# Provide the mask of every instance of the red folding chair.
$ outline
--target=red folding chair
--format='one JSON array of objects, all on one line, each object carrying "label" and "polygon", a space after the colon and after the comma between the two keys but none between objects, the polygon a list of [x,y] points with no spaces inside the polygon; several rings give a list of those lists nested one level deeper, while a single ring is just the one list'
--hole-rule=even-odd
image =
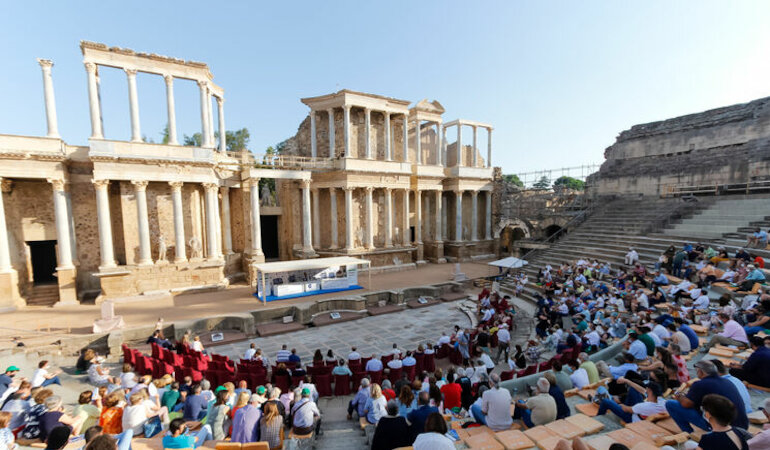
[{"label": "red folding chair", "polygon": [[419,353],[421,354],[415,354],[413,355],[416,361],[416,372],[421,372],[426,369],[424,369],[424,364],[425,356],[427,356],[423,353]]},{"label": "red folding chair", "polygon": [[378,370],[380,371],[366,371],[369,376],[372,383],[375,383],[380,384],[382,380],[383,370]]},{"label": "red folding chair", "polygon": [[275,385],[283,392],[288,392],[290,387],[290,379],[288,375],[276,375],[274,376],[275,380]]},{"label": "red folding chair", "polygon": [[351,392],[350,383],[352,378],[348,375],[334,375],[334,384],[335,382],[334,391],[334,395],[337,396],[349,395]]},{"label": "red folding chair", "polygon": [[450,353],[449,358],[451,363],[458,366],[463,364],[463,357],[461,353],[458,349],[452,349]]},{"label": "red folding chair", "polygon": [[402,374],[402,368],[399,368],[395,369],[391,369],[388,377],[392,384],[394,384],[401,378]]},{"label": "red folding chair", "polygon": [[449,356],[453,347],[449,344],[444,344],[440,346],[436,352],[436,358],[441,359],[445,358]]},{"label": "red folding chair", "polygon": [[390,355],[384,355],[381,357],[381,361],[383,365],[383,366],[387,366],[387,363],[394,359],[394,355],[392,354],[388,354]]},{"label": "red folding chair", "polygon": [[416,368],[416,366],[405,366],[404,368],[403,366],[403,371],[407,373],[407,378],[411,381],[415,378]]},{"label": "red folding chair", "polygon": [[367,375],[366,372],[353,372],[352,381],[352,385],[354,390],[357,390],[359,385],[360,385],[361,380]]},{"label": "red folding chair", "polygon": [[184,376],[188,376],[191,377],[194,383],[199,383],[203,378],[203,374],[199,371],[196,370],[189,367],[184,367],[183,372]]},{"label": "red folding chair", "polygon": [[160,346],[154,342],[150,344],[151,346],[151,354],[152,358],[159,359],[161,358],[160,351]]},{"label": "red folding chair", "polygon": [[435,354],[425,354],[424,357],[423,366],[423,370],[433,373],[435,370]]},{"label": "red folding chair", "polygon": [[305,377],[301,375],[297,375],[299,376],[291,376],[291,382],[293,386],[299,386],[299,383],[303,381]]},{"label": "red folding chair", "polygon": [[506,371],[501,373],[500,376],[501,381],[512,380],[515,373],[515,371],[511,370],[510,371]]},{"label": "red folding chair", "polygon": [[121,349],[122,347],[123,353],[124,363],[130,364],[134,367],[136,362],[135,360],[133,352],[129,347],[124,344],[121,344]]},{"label": "red folding chair", "polygon": [[320,397],[325,397],[332,396],[331,375],[319,375],[312,377]]}]

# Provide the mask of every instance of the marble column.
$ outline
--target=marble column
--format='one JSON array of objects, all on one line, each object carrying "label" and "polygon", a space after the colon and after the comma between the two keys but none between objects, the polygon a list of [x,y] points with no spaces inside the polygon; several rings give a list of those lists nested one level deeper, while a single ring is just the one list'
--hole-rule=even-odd
[{"label": "marble column", "polygon": [[[0,274],[13,271],[11,263],[8,235],[3,199],[3,189],[0,187]],[[0,185],[4,181],[0,177]]]},{"label": "marble column", "polygon": [[392,188],[384,188],[385,196],[385,206],[384,210],[385,216],[385,247],[389,248],[393,246],[392,243],[393,218],[392,203]]},{"label": "marble column", "polygon": [[173,83],[174,77],[170,75],[164,75],[164,78],[166,87],[166,91],[168,130],[168,145],[178,145],[177,130],[175,110],[175,103]]},{"label": "marble column", "polygon": [[478,165],[477,139],[477,126],[473,125],[475,126],[472,126],[473,135],[472,148],[473,153],[472,156],[472,167],[477,167]]},{"label": "marble column", "polygon": [[404,114],[403,125],[403,162],[408,162],[408,114]]},{"label": "marble column", "polygon": [[471,241],[477,241],[478,239],[478,191],[474,190],[475,191],[471,191],[472,198],[471,233]]},{"label": "marble column", "polygon": [[418,189],[415,192],[415,203],[414,207],[415,215],[415,244],[422,244],[422,203],[421,201],[422,191]]},{"label": "marble column", "polygon": [[416,127],[415,125],[416,147],[416,164],[422,164],[421,143],[421,131],[420,127],[421,121],[419,120],[415,120]]},{"label": "marble column", "polygon": [[103,139],[103,133],[98,82],[97,65],[89,62],[85,64],[88,78],[89,107],[92,132],[90,138],[93,139]]},{"label": "marble column", "polygon": [[436,129],[436,149],[435,147],[436,155],[435,154],[436,165],[442,166],[442,138],[441,123],[435,123]]},{"label": "marble column", "polygon": [[131,142],[142,142],[139,111],[137,86],[136,79],[137,70],[133,69],[124,69],[127,76],[129,102],[131,125]]},{"label": "marble column", "polygon": [[210,123],[209,123],[207,103],[208,99],[208,89],[207,82],[203,81],[198,81],[198,83],[200,94],[201,122],[201,147],[209,147]]},{"label": "marble column", "polygon": [[317,148],[316,125],[316,117],[315,111],[311,109],[309,116],[310,116],[310,127],[311,149],[311,157],[317,157]]},{"label": "marble column", "polygon": [[365,159],[372,159],[371,146],[371,111],[368,107],[364,109],[365,115]]},{"label": "marble column", "polygon": [[391,144],[391,132],[390,113],[386,111],[384,113],[384,133],[385,155],[387,161],[392,161],[393,159]]},{"label": "marble column", "polygon": [[438,189],[435,193],[435,242],[442,242],[442,191]]},{"label": "marble column", "polygon": [[186,253],[186,246],[184,224],[184,218],[182,192],[183,182],[177,181],[169,182],[172,192],[172,201],[175,242],[175,257],[174,262],[184,262],[187,260]]},{"label": "marble column", "polygon": [[211,260],[215,260],[219,258],[218,243],[218,231],[217,210],[216,206],[217,202],[217,194],[218,186],[214,183],[204,183],[205,195],[206,222],[207,240],[207,259]]},{"label": "marble column", "polygon": [[260,257],[265,256],[262,249],[261,230],[260,201],[259,196],[259,178],[253,178],[249,180],[250,191],[251,221],[251,252],[253,256]]},{"label": "marble column", "polygon": [[334,110],[335,109],[331,108],[326,111],[328,112],[329,130],[328,134],[329,138],[329,157],[332,158],[336,157],[335,150],[335,127],[334,114]]},{"label": "marble column", "polygon": [[423,226],[424,230],[423,230],[425,237],[426,241],[432,241],[431,236],[431,220],[430,216],[431,210],[431,196],[429,191],[426,191],[423,204],[424,212],[423,216],[425,219]]},{"label": "marble column", "polygon": [[492,128],[490,127],[491,128],[487,128],[488,133],[487,158],[487,163],[486,167],[488,168],[492,167],[491,159],[492,149]]},{"label": "marble column", "polygon": [[463,190],[455,190],[456,203],[455,239],[457,241],[463,241],[462,216],[462,200]]},{"label": "marble column", "polygon": [[147,205],[146,192],[148,181],[131,181],[134,186],[137,214],[137,226],[139,238],[139,256],[138,265],[153,265],[151,253],[150,235],[149,226],[148,209]]},{"label": "marble column", "polygon": [[442,155],[442,165],[445,166],[447,165],[447,147],[446,128],[442,126],[442,141],[441,139],[442,145],[441,151]]},{"label": "marble column", "polygon": [[232,248],[231,216],[230,210],[229,186],[222,186],[220,188],[222,208],[221,217],[222,217],[223,239],[223,251],[225,255],[229,255],[233,253]]},{"label": "marble column", "polygon": [[312,240],[312,222],[311,217],[310,180],[302,180],[302,208],[303,230],[303,252],[307,254],[313,253]]},{"label": "marble column", "polygon": [[402,242],[405,247],[410,246],[411,242],[409,213],[410,213],[409,201],[410,191],[409,189],[404,189],[403,198],[403,225]]},{"label": "marble column", "polygon": [[352,187],[345,187],[343,188],[345,195],[345,208],[346,240],[346,244],[345,249],[348,251],[352,251],[354,248],[354,239],[352,219],[353,219],[353,201],[352,196],[354,188]]},{"label": "marble column", "polygon": [[92,181],[96,194],[97,223],[98,227],[100,250],[100,269],[116,267],[116,262],[114,256],[113,241],[113,237],[111,225],[109,197],[109,180],[102,179]]},{"label": "marble column", "polygon": [[343,108],[343,123],[344,145],[344,156],[347,158],[351,157],[350,128],[350,114],[351,106],[345,105]]},{"label": "marble column", "polygon": [[373,239],[373,222],[374,218],[373,209],[373,198],[372,200],[373,188],[371,187],[365,187],[365,210],[366,220],[365,243],[365,247],[370,250],[374,248]]},{"label": "marble column", "polygon": [[54,63],[50,60],[37,58],[37,60],[42,70],[44,93],[45,107],[47,123],[47,137],[59,138],[58,125],[55,103],[54,89],[51,70]]},{"label": "marble column", "polygon": [[69,269],[73,268],[71,245],[70,226],[70,220],[68,215],[65,190],[65,182],[61,179],[48,179],[48,182],[52,184],[55,215],[55,219],[57,240],[57,257],[58,265],[57,269]]},{"label": "marble column", "polygon": [[320,206],[319,191],[316,187],[311,190],[312,196],[312,240],[314,248],[320,248]]},{"label": "marble column", "polygon": [[78,265],[76,235],[74,218],[71,198],[71,194],[69,191],[65,191],[65,195],[67,210],[67,216],[69,219],[70,243],[71,255],[74,264]]},{"label": "marble column", "polygon": [[462,131],[462,126],[458,121],[457,128],[457,133],[456,156],[456,166],[463,166],[463,158]]},{"label": "marble column", "polygon": [[216,97],[218,112],[219,141],[219,152],[225,153],[227,149],[227,143],[225,123],[224,112],[223,103],[224,105],[224,99],[220,97]]},{"label": "marble column", "polygon": [[329,188],[330,202],[330,225],[331,243],[330,248],[335,249],[339,247],[338,242],[338,223],[337,202],[337,198],[336,189],[333,187]]},{"label": "marble column", "polygon": [[492,231],[491,233],[492,225],[492,191],[486,191],[485,205],[486,209],[485,214],[485,240],[492,240]]},{"label": "marble column", "polygon": [[449,237],[448,223],[446,215],[448,214],[448,200],[447,196],[442,196],[442,210],[446,213],[442,215],[441,222],[442,234],[448,241]]}]

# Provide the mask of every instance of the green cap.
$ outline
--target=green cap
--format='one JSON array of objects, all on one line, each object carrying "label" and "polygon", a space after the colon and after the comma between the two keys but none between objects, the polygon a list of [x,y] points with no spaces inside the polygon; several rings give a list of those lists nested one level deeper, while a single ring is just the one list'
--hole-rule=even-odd
[{"label": "green cap", "polygon": [[12,365],[7,368],[5,372],[7,372],[5,373],[15,371],[17,372],[21,370],[16,366]]},{"label": "green cap", "polygon": [[309,396],[310,394],[310,389],[308,388],[303,388],[301,392],[302,395],[305,396]]},{"label": "green cap", "polygon": [[265,387],[263,386],[259,386],[256,390],[257,394],[262,395],[264,395],[266,391]]},{"label": "green cap", "polygon": [[226,391],[227,389],[227,388],[223,386],[220,386],[215,389],[215,393],[221,392],[222,391]]}]

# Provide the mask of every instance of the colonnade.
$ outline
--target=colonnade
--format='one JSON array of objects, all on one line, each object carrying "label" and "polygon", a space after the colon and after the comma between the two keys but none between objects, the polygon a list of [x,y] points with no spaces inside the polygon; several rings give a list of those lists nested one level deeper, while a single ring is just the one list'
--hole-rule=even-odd
[{"label": "colonnade", "polygon": [[[385,161],[394,161],[394,150],[392,144],[392,136],[391,115],[400,116],[403,126],[403,161],[408,160],[408,114],[382,110],[376,110],[364,107],[365,119],[365,144],[364,159],[374,159],[371,135],[371,115],[373,111],[384,115],[384,130],[383,145],[385,149]],[[343,111],[344,158],[352,157],[350,137],[350,117],[351,105],[346,105],[341,107]],[[336,153],[335,108],[327,108],[326,112],[328,117],[329,137],[329,157],[334,157]],[[311,109],[310,114],[311,157],[318,157],[318,152],[316,118],[318,111]]]},{"label": "colonnade", "polygon": [[446,154],[446,129],[455,125],[457,136],[457,146],[456,150],[457,156],[457,166],[464,166],[462,155],[462,131],[463,126],[470,126],[472,129],[472,159],[470,167],[479,167],[477,142],[478,140],[478,128],[486,128],[488,138],[487,143],[487,151],[486,168],[491,168],[492,140],[492,127],[485,125],[478,125],[474,123],[467,123],[458,120],[449,123],[444,126],[442,131],[444,146],[443,153]]}]

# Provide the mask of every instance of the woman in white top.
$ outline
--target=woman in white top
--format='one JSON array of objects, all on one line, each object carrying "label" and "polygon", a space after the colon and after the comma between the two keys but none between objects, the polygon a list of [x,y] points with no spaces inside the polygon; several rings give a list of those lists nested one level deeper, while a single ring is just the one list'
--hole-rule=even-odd
[{"label": "woman in white top", "polygon": [[387,400],[383,394],[380,385],[373,383],[370,388],[371,392],[370,397],[367,401],[364,410],[368,423],[377,424],[382,416],[387,415],[386,407],[387,405]]},{"label": "woman in white top", "polygon": [[122,367],[122,372],[120,376],[120,384],[123,389],[130,389],[134,388],[137,384],[137,379],[136,375],[133,371],[133,367],[129,363],[124,363]]},{"label": "woman in white top", "polygon": [[116,378],[109,375],[109,370],[101,365],[103,361],[103,357],[99,356],[94,358],[92,363],[88,370],[89,382],[94,385],[99,386],[110,384],[118,384]]},{"label": "woman in white top", "polygon": [[153,417],[160,416],[161,422],[168,423],[168,412],[166,407],[160,408],[155,408],[155,404],[147,399],[143,392],[138,392],[130,396],[131,405],[125,407],[123,412],[122,421],[123,430],[133,429],[134,435],[140,434],[144,432],[144,426],[147,421]]},{"label": "woman in white top", "polygon": [[447,431],[446,422],[441,414],[434,412],[429,415],[426,420],[424,433],[419,433],[413,445],[414,450],[454,450],[455,446],[453,441],[445,435]]},{"label": "woman in white top", "polygon": [[57,375],[61,373],[61,369],[51,372],[47,371],[50,367],[47,360],[41,360],[37,369],[33,374],[31,381],[31,388],[44,387],[54,384],[62,385]]},{"label": "woman in white top", "polygon": [[195,336],[193,341],[192,344],[192,349],[198,352],[203,353],[205,352],[204,348],[199,336]]}]

